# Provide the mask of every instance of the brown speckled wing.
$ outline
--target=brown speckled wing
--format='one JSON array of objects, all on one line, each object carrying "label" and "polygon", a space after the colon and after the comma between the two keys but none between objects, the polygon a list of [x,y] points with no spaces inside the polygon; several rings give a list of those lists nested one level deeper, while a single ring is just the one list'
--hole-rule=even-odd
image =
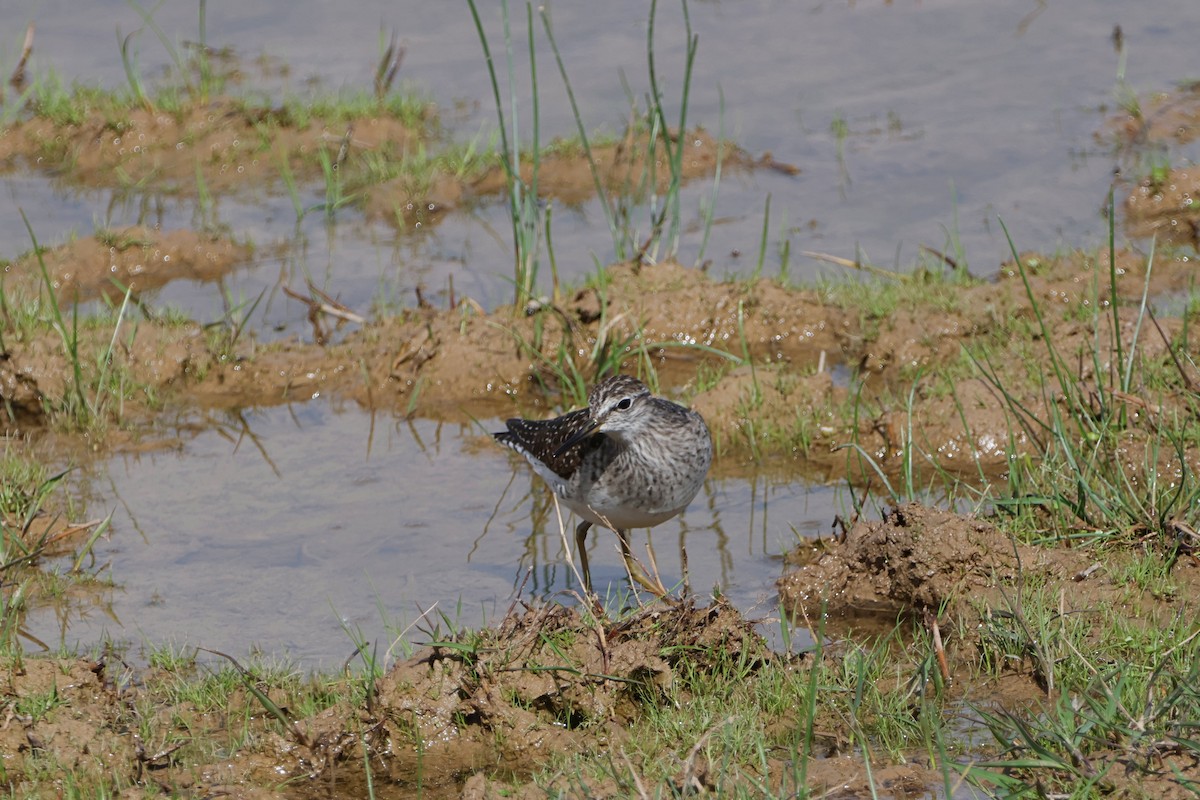
[{"label": "brown speckled wing", "polygon": [[568,479],[579,468],[583,455],[591,445],[586,439],[557,456],[553,455],[555,451],[572,436],[587,428],[591,424],[590,410],[584,408],[551,420],[508,419],[506,423],[508,430],[493,434],[498,441],[531,459],[535,459],[564,479]]}]

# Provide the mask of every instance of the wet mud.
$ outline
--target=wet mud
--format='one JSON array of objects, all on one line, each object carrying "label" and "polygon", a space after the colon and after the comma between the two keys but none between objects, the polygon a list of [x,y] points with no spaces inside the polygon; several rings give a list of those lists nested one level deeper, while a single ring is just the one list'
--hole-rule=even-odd
[{"label": "wet mud", "polygon": [[1128,236],[1146,239],[1153,237],[1160,245],[1200,249],[1200,173],[1194,166],[1173,164],[1164,142],[1177,146],[1195,142],[1200,136],[1200,84],[1190,82],[1173,91],[1161,93],[1110,121],[1109,130],[1124,151],[1133,185],[1118,183],[1117,202],[1123,202],[1124,228]]},{"label": "wet mud", "polygon": [[[299,337],[263,344],[246,335],[231,344],[196,324],[142,320],[128,328],[112,361],[151,392],[132,392],[122,409],[128,420],[157,413],[146,397],[175,404],[233,408],[296,401],[333,393],[377,410],[461,421],[474,417],[550,413],[560,400],[559,372],[547,367],[563,357],[584,376],[594,373],[591,354],[611,350],[614,361],[635,369],[639,358],[649,358],[668,391],[685,390],[709,422],[720,454],[744,458],[753,445],[751,428],[780,431],[785,441],[772,452],[834,475],[846,469],[845,455],[829,448],[854,439],[887,466],[900,457],[908,428],[936,466],[950,471],[974,469],[979,462],[1000,469],[1010,429],[994,386],[977,377],[957,383],[955,395],[936,390],[935,375],[962,358],[962,344],[1006,338],[1013,320],[1032,322],[1039,307],[1059,311],[1045,316],[1051,338],[1066,350],[1093,341],[1091,324],[1060,312],[1074,309],[1082,312],[1110,295],[1107,252],[1046,258],[1024,254],[1029,289],[1011,264],[998,280],[957,287],[931,327],[929,307],[896,308],[880,319],[829,300],[819,292],[766,281],[716,281],[700,270],[667,263],[652,266],[620,265],[609,269],[604,290],[586,288],[532,312],[505,307],[488,314],[466,297],[451,309],[420,308],[346,327],[325,345]],[[68,362],[58,337],[48,332],[25,341],[10,341],[0,368],[0,387],[13,423],[36,423],[67,391]],[[129,276],[131,262],[155,264],[146,252],[162,253],[146,280],[163,279],[163,257],[172,251],[193,270],[231,268],[244,253],[238,246],[187,235],[159,240],[135,229],[112,234],[136,242],[120,255],[118,270]],[[100,292],[113,269],[113,246],[73,243],[43,256],[65,281]],[[1145,256],[1128,251],[1118,253],[1116,293],[1123,300],[1138,299],[1146,286]],[[1158,260],[1150,277],[1151,296],[1185,288],[1192,279],[1193,263],[1182,258]],[[1181,318],[1163,318],[1139,341],[1145,358],[1160,358],[1186,329]],[[1025,385],[1029,352],[998,348],[991,353],[991,369],[1009,385]],[[82,351],[103,349],[114,338],[111,328],[80,330]],[[1126,342],[1133,336],[1137,308],[1123,306],[1117,314]],[[1079,359],[1072,380],[1095,381],[1093,362]],[[834,379],[838,367],[859,371],[861,388]],[[855,423],[847,412],[856,392],[870,401]],[[1019,400],[1036,410],[1048,400],[1037,386]],[[698,387],[697,377],[704,368],[722,375],[712,386]],[[16,269],[37,290],[33,267],[26,257]],[[728,367],[748,354],[757,366]]]}]

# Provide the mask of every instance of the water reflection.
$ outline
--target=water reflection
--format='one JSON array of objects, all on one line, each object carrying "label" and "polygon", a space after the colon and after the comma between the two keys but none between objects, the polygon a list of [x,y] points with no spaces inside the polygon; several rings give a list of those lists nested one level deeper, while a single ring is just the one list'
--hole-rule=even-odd
[{"label": "water reflection", "polygon": [[[170,447],[119,456],[87,473],[85,488],[93,513],[114,511],[111,536],[94,548],[98,575],[113,583],[30,614],[28,632],[49,646],[86,647],[108,638],[133,645],[174,641],[238,654],[252,648],[300,659],[312,666],[340,664],[353,648],[348,631],[388,644],[433,605],[455,624],[475,626],[497,619],[516,597],[552,597],[568,603],[579,584],[569,568],[551,495],[525,463],[490,441],[496,420],[477,425],[399,419],[322,401],[192,419],[178,425]],[[746,613],[774,614],[779,558],[804,526],[826,528],[834,514],[832,489],[807,486],[792,476],[711,477],[686,513],[650,531],[631,532],[632,552],[645,564],[647,541],[652,542],[663,583],[676,586],[686,574],[694,591],[704,597],[717,588]],[[600,529],[589,537],[596,589],[626,597],[625,577],[615,534]],[[574,519],[564,516],[568,541],[573,542]]]}]

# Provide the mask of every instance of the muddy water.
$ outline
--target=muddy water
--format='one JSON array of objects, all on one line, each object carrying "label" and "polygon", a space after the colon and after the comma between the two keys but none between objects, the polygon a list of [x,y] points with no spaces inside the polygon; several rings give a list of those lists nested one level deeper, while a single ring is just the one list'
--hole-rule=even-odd
[{"label": "muddy water", "polygon": [[[250,648],[302,660],[306,666],[336,668],[354,648],[343,624],[386,649],[395,636],[432,604],[460,625],[476,626],[503,615],[515,597],[544,597],[579,587],[566,568],[558,527],[543,487],[528,468],[473,427],[394,419],[320,401],[204,420],[202,432],[176,449],[117,457],[90,473],[90,490],[105,507],[115,508],[112,536],[97,546],[96,558],[117,588],[32,614],[27,629],[48,645],[89,646],[105,638],[132,645],[132,657],[138,659],[142,644],[172,642],[242,654]],[[681,549],[685,547],[692,586],[701,595],[718,587],[746,612],[774,617],[777,605],[773,582],[782,569],[776,557],[794,543],[797,534],[829,530],[836,493],[790,480],[711,478],[685,515],[653,530],[652,541],[664,583],[681,580]],[[596,590],[626,595],[615,535],[595,530],[588,538]],[[646,532],[632,535],[635,552],[645,554]],[[409,642],[429,639],[413,630]]]}]

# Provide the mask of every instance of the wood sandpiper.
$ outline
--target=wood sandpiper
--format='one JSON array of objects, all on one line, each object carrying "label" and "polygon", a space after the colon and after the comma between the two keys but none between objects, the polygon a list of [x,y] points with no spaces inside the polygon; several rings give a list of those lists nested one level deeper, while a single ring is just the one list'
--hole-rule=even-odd
[{"label": "wood sandpiper", "polygon": [[589,406],[550,420],[508,419],[506,431],[493,434],[498,441],[524,456],[560,499],[582,519],[576,529],[576,540],[586,591],[592,591],[585,539],[592,524],[610,528],[617,533],[626,567],[637,582],[658,595],[663,591],[633,568],[627,534],[630,528],[651,528],[677,515],[687,507],[702,485],[712,460],[712,444],[708,428],[700,414],[666,399],[654,396],[640,380],[619,374],[595,385],[589,395]]}]

